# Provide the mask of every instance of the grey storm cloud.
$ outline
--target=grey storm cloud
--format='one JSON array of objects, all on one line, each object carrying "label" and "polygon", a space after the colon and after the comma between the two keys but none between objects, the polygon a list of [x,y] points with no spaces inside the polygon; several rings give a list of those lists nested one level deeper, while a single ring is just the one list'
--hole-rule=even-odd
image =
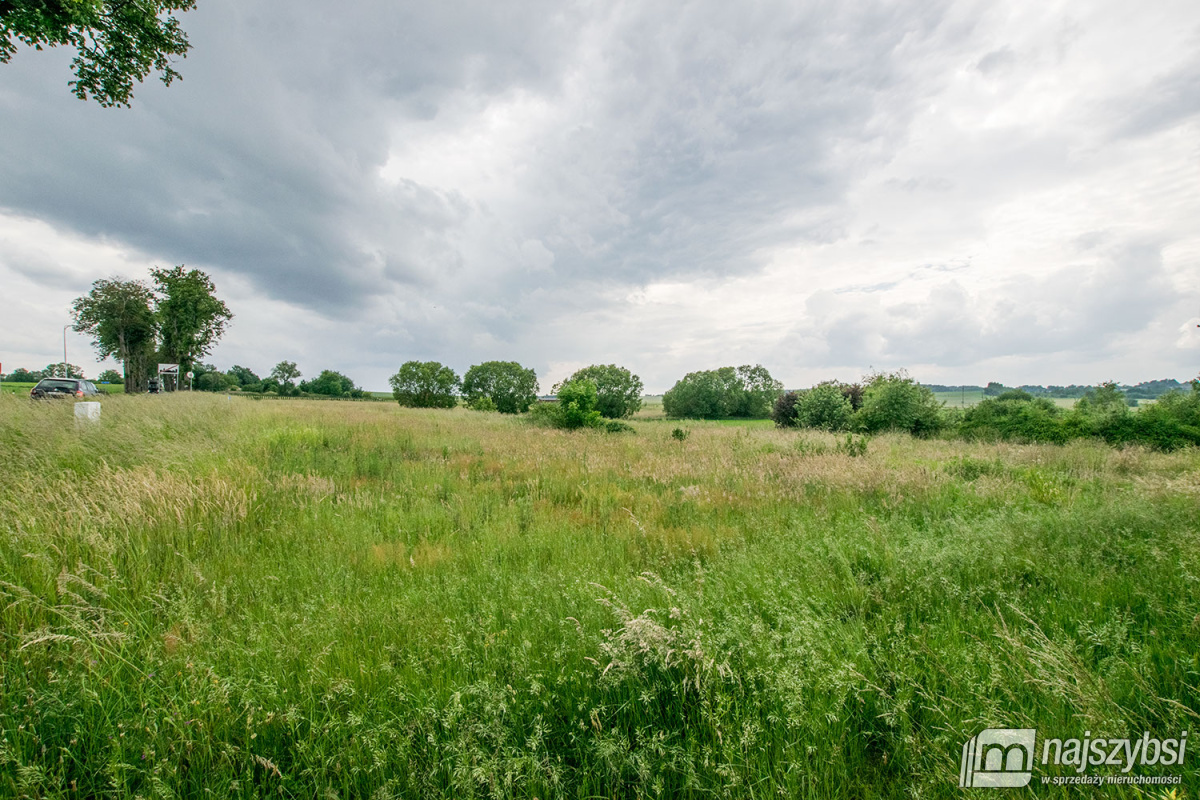
[{"label": "grey storm cloud", "polygon": [[[263,2],[214,2],[184,16],[195,49],[180,66],[185,79],[168,90],[144,85],[133,110],[114,112],[83,106],[54,85],[66,76],[61,62],[24,52],[6,73],[0,107],[9,119],[25,110],[23,123],[0,141],[0,206],[91,235],[115,237],[144,252],[239,272],[272,296],[332,314],[392,287],[421,287],[464,266],[458,233],[491,211],[471,198],[406,179],[395,186],[379,179],[394,127],[436,117],[451,95],[466,93],[481,103],[519,89],[554,98],[580,59],[591,58],[588,102],[570,129],[549,132],[530,156],[527,186],[513,187],[525,230],[555,259],[553,275],[514,276],[501,267],[490,290],[511,297],[549,282],[559,286],[589,278],[636,282],[664,275],[753,270],[752,251],[773,241],[829,238],[830,220],[787,221],[796,208],[835,208],[858,159],[886,157],[885,141],[904,120],[902,44],[912,48],[937,30],[941,13],[937,4],[906,9],[883,3],[834,10],[762,3],[752,13],[715,2],[678,7],[455,3],[415,7],[377,1],[334,9],[319,3],[290,3],[285,13]],[[493,265],[473,264],[485,276]]]},{"label": "grey storm cloud", "polygon": [[[0,269],[44,293],[25,313],[32,319],[86,289],[88,243],[108,247],[105,265],[184,263],[211,271],[231,292],[238,318],[215,358],[267,367],[281,358],[302,359],[306,370],[344,366],[375,387],[409,357],[439,358],[461,369],[484,358],[515,358],[556,370],[579,361],[623,361],[661,389],[682,369],[771,360],[782,370],[892,362],[958,366],[1012,352],[1049,360],[1104,359],[1115,341],[1158,324],[1149,313],[1167,292],[1194,291],[1186,278],[1197,192],[1178,172],[1178,147],[1152,164],[1135,143],[1196,124],[1199,11],[1178,0],[1136,14],[1110,0],[1076,9],[1044,9],[1041,5],[932,2],[797,3],[471,2],[426,3],[205,0],[181,18],[194,46],[177,84],[139,86],[132,109],[105,110],[68,94],[68,52],[22,50],[0,70],[0,218],[43,221],[51,233],[1,233]],[[1027,270],[1015,241],[1038,240],[1040,273]]]}]

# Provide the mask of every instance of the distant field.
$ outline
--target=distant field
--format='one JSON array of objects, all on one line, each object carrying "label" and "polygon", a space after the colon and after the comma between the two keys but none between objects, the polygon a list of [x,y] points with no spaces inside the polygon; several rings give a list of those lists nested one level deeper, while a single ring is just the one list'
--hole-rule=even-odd
[{"label": "distant field", "polygon": [[[955,408],[968,407],[979,404],[984,398],[982,390],[963,392],[935,392],[934,395],[937,400],[943,402],[948,407]],[[1060,408],[1069,409],[1073,408],[1077,402],[1078,398],[1047,398]]]},{"label": "distant field", "polygon": [[[0,402],[0,797],[709,798],[957,798],[962,745],[986,727],[1036,728],[1040,737],[1173,737],[1195,728],[1200,700],[1200,450],[1167,454],[1081,442],[1066,446],[1021,446],[878,436],[858,455],[831,435],[688,421],[686,440],[672,438],[673,425],[635,418],[633,434],[548,430],[496,413],[404,410],[393,403],[256,402],[198,393],[107,398],[101,423],[77,429],[66,403]],[[1137,766],[1133,774],[1180,774],[1189,799],[1200,786],[1190,751],[1184,768]],[[1166,798],[1113,785],[1104,797]],[[1035,778],[1075,774],[1075,767],[1038,766]],[[1071,797],[1068,787],[1038,786],[1037,796]]]},{"label": "distant field", "polygon": [[694,424],[699,424],[756,428],[773,428],[773,422],[769,419],[725,419],[701,421],[686,419],[675,419],[669,418],[664,414],[662,406],[662,395],[643,396],[643,406],[633,417],[634,420],[656,422],[669,422],[684,427]]}]

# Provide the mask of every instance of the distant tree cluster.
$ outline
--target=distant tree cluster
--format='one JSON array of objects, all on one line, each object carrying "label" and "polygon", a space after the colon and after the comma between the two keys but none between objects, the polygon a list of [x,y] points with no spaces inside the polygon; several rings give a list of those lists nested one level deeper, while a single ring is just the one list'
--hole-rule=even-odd
[{"label": "distant tree cluster", "polygon": [[[1016,389],[1035,397],[1041,397],[1061,399],[1080,399],[1096,388],[1090,385],[1024,385],[1012,387],[993,381],[984,386],[972,385],[921,384],[935,393],[965,392],[982,392],[984,397],[997,397],[1006,392]],[[1159,379],[1131,385],[1117,384],[1117,388],[1129,399],[1154,399],[1171,391],[1186,391],[1189,385],[1174,379]]]},{"label": "distant tree cluster", "polygon": [[302,373],[294,362],[284,360],[278,363],[264,380],[249,368],[235,364],[227,372],[222,372],[212,365],[200,364],[195,367],[194,388],[200,391],[222,392],[231,391],[288,397],[315,396],[356,399],[366,398],[369,394],[357,386],[351,378],[336,370],[324,370],[316,377],[308,381],[300,381]]},{"label": "distant tree cluster", "polygon": [[59,363],[49,364],[42,370],[30,370],[23,368],[19,368],[3,376],[4,382],[23,383],[35,383],[45,378],[51,377],[86,378],[81,368],[76,365]]}]

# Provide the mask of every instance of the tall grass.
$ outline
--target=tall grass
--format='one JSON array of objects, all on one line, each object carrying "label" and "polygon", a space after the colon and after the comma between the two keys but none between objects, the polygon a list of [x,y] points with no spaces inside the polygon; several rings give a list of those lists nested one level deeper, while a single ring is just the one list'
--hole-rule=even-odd
[{"label": "tall grass", "polygon": [[[823,434],[691,422],[682,440],[667,425],[635,421],[636,436],[548,430],[492,413],[405,410],[386,404],[254,403],[220,396],[106,397],[99,425],[76,429],[69,406],[0,397],[0,633],[0,794],[35,797],[899,797],[956,795],[960,745],[983,727],[1035,727],[1050,736],[1170,734],[1195,727],[1200,690],[1200,460],[1194,449],[1168,454],[1082,443],[1059,447],[874,438],[863,449]],[[1184,763],[1186,789],[1197,788],[1195,768]]]}]

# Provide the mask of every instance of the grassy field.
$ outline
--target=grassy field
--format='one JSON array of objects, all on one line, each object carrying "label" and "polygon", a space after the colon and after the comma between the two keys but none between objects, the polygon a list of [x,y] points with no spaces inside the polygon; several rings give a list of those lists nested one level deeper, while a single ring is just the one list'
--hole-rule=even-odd
[{"label": "grassy field", "polygon": [[[956,797],[962,743],[985,727],[1031,727],[1050,737],[1173,737],[1195,728],[1200,700],[1200,452],[1165,454],[1079,442],[1068,447],[991,445],[878,436],[860,456],[835,436],[713,423],[635,421],[633,435],[548,430],[492,413],[404,410],[387,403],[272,402],[185,394],[105,398],[100,424],[76,430],[69,406],[0,396],[0,594],[0,797],[613,798]],[[1200,789],[1192,751],[1182,767],[1136,766],[1132,774],[1181,774],[1187,797]],[[1105,797],[1165,797],[1161,788],[1109,787]],[[1069,788],[1036,785],[1027,794],[1068,797]],[[1035,776],[1076,774],[1073,767],[1039,767]]]}]

